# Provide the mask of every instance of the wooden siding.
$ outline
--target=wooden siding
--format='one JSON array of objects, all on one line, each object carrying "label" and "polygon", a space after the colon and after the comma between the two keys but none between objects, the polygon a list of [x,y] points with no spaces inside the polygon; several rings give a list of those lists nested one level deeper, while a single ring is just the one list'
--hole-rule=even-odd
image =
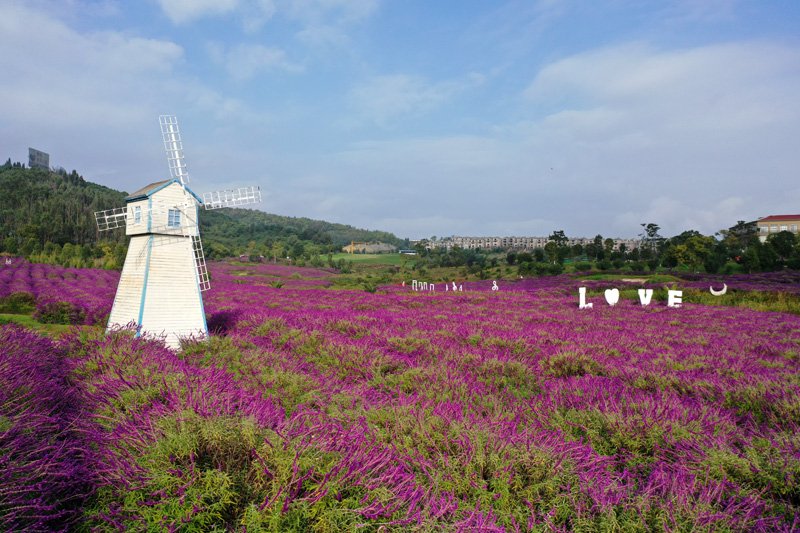
[{"label": "wooden siding", "polygon": [[179,338],[190,336],[208,336],[201,293],[199,289],[196,267],[190,238],[181,236],[146,235],[132,237],[109,322],[109,328],[119,325],[125,325],[132,321],[141,327],[141,333],[164,336],[167,346],[179,348]]},{"label": "wooden siding", "polygon": [[144,286],[144,281],[147,264],[147,254],[150,236],[133,236],[130,241],[126,258],[121,274],[112,309],[109,318],[108,329],[127,326],[130,322],[138,325],[139,319],[139,310],[141,306],[141,299]]},{"label": "wooden siding", "polygon": [[[182,234],[186,235],[193,234],[198,234],[197,215],[197,201],[192,194],[187,192],[177,183],[172,183],[151,194],[148,198],[128,203],[128,217],[126,225],[126,235],[141,235],[149,233]],[[178,209],[181,213],[181,228],[173,228],[168,226],[169,209]],[[142,209],[142,223],[133,225],[134,208],[139,205]],[[190,231],[185,231],[189,226],[193,226]],[[152,218],[148,221],[148,215]]]},{"label": "wooden siding", "polygon": [[[140,235],[148,233],[148,214],[149,216],[148,199],[127,203],[126,228],[126,235]],[[134,215],[136,206],[141,209],[141,219],[138,224],[134,223]]]}]

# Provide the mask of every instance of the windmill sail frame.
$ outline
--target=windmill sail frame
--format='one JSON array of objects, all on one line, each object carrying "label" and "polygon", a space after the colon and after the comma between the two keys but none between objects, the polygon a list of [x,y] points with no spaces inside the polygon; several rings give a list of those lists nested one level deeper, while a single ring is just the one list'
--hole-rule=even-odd
[{"label": "windmill sail frame", "polygon": [[261,196],[260,187],[256,186],[212,192],[203,194],[203,204],[206,210],[212,210],[227,207],[236,207],[249,204],[261,202]]},{"label": "windmill sail frame", "polygon": [[182,143],[176,115],[160,115],[159,121],[171,176],[179,180],[182,185],[189,184],[189,175],[185,160]]}]

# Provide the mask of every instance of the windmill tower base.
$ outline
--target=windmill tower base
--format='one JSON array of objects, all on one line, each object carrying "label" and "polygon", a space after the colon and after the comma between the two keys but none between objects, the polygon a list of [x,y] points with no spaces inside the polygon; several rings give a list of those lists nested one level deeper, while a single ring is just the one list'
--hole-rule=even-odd
[{"label": "windmill tower base", "polygon": [[137,327],[137,336],[145,333],[164,337],[167,347],[179,348],[181,337],[208,337],[208,331],[191,237],[182,235],[145,234],[132,236],[108,324],[109,329],[135,323]]}]

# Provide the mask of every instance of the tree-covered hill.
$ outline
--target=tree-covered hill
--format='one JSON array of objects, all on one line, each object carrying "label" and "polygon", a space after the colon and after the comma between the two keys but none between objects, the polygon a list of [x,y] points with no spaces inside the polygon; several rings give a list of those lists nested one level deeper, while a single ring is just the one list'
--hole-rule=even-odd
[{"label": "tree-covered hill", "polygon": [[[0,252],[30,256],[45,253],[56,261],[65,245],[71,245],[78,260],[100,259],[104,257],[120,266],[125,253],[116,244],[126,245],[124,231],[98,232],[93,212],[123,206],[127,193],[89,182],[74,170],[69,174],[63,169],[55,172],[28,168],[9,159],[0,169]],[[200,212],[201,232],[207,254],[212,258],[243,254],[275,256],[309,257],[335,252],[352,241],[381,242],[408,248],[408,242],[386,232],[365,230],[346,225],[304,218],[280,216],[252,209],[227,209]]]},{"label": "tree-covered hill", "polygon": [[388,243],[398,247],[409,246],[408,240],[401,240],[391,233],[360,229],[347,225],[333,223],[301,217],[289,217],[266,213],[262,211],[250,209],[225,208],[227,209],[209,211],[201,210],[200,215],[201,233],[206,246],[212,253],[222,245],[233,252],[269,255],[281,255],[280,247],[287,253],[300,242],[314,254],[334,253],[340,251],[342,247],[352,241]]},{"label": "tree-covered hill", "polygon": [[[62,246],[66,243],[95,246],[101,237],[95,223],[94,212],[123,204],[126,193],[88,182],[74,170],[70,174],[63,170],[56,172],[45,171],[37,168],[29,169],[18,163],[12,164],[10,158],[0,169],[0,243],[7,248],[14,248],[13,241],[19,249],[30,241],[37,242],[42,249],[48,242]],[[118,232],[101,236],[105,240],[124,242],[124,233]]]}]

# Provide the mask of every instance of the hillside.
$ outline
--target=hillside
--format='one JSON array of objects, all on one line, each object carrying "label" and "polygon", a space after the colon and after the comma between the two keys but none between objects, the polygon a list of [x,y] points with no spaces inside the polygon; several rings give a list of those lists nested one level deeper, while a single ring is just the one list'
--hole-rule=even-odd
[{"label": "hillside", "polygon": [[[98,232],[93,212],[123,205],[127,193],[89,182],[74,170],[70,174],[65,171],[53,172],[26,168],[20,163],[12,163],[10,159],[0,169],[0,251],[28,255],[68,244],[95,249],[105,246],[106,254],[110,244],[112,248],[118,243],[124,244],[126,240],[123,231]],[[304,218],[280,216],[251,209],[224,209],[217,211],[201,211],[200,222],[205,248],[212,258],[248,253],[252,254],[305,256],[339,252],[342,246],[352,241],[383,242],[406,248],[408,243],[387,232],[363,230],[351,226]]]},{"label": "hillside", "polygon": [[[47,242],[62,245],[66,243],[95,246],[99,238],[93,212],[120,205],[126,193],[88,182],[74,170],[68,174],[64,171],[58,173],[25,168],[19,163],[12,164],[10,158],[0,169],[0,242],[4,243],[9,238],[15,239],[20,247],[33,238],[43,248]],[[108,240],[123,241],[125,236],[118,233],[101,236]]]},{"label": "hillside", "polygon": [[268,246],[282,242],[293,245],[297,241],[335,253],[341,250],[342,246],[353,241],[378,242],[388,243],[398,247],[407,246],[409,241],[400,239],[391,233],[359,229],[352,226],[327,222],[301,217],[291,217],[276,215],[253,209],[241,209],[227,208],[222,210],[208,211],[201,211],[200,222],[204,242],[212,242],[238,249],[249,246],[251,242]]}]

